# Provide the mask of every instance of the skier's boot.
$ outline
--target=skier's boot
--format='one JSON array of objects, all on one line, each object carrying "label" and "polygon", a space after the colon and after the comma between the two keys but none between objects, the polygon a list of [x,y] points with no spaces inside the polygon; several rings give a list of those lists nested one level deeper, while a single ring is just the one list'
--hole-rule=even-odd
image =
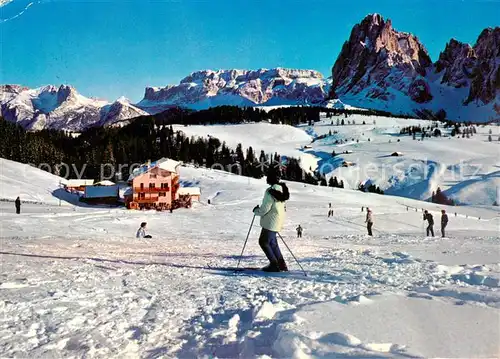
[{"label": "skier's boot", "polygon": [[278,263],[273,262],[266,266],[262,268],[263,271],[268,272],[280,272],[280,269]]},{"label": "skier's boot", "polygon": [[288,269],[286,263],[283,258],[279,258],[281,259],[278,259],[278,264],[280,271],[288,271]]}]

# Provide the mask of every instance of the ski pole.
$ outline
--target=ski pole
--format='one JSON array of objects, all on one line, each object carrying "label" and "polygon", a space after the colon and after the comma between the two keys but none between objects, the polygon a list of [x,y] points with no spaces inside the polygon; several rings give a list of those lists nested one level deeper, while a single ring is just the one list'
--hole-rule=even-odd
[{"label": "ski pole", "polygon": [[278,231],[278,235],[281,239],[287,248],[288,250],[291,254],[301,269],[304,273],[305,276],[307,276],[307,274],[303,268],[300,263],[286,243],[280,233]]},{"label": "ski pole", "polygon": [[242,260],[243,253],[247,243],[251,230],[252,229],[255,218],[256,215],[254,214],[253,218],[250,225],[243,248],[241,252],[240,257],[238,261],[237,267],[236,268],[238,269],[240,264],[241,258]]}]

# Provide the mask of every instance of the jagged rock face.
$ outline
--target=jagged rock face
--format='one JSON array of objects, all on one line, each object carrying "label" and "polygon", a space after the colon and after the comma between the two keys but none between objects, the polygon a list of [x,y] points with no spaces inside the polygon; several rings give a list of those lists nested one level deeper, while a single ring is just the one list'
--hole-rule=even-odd
[{"label": "jagged rock face", "polygon": [[420,104],[430,102],[433,98],[428,84],[424,79],[419,78],[412,82],[409,88],[408,94],[412,100]]},{"label": "jagged rock face", "polygon": [[439,59],[436,63],[435,70],[438,73],[444,70],[444,72],[441,83],[443,83],[458,88],[469,86],[469,80],[472,76],[473,71],[477,60],[475,51],[469,44],[465,44],[453,39],[446,45],[446,46],[444,51],[440,54]]},{"label": "jagged rock face", "polygon": [[[500,28],[484,30],[473,47],[453,39],[446,45],[437,62],[433,64],[426,50],[414,35],[393,30],[390,20],[385,21],[380,15],[374,14],[368,16],[352,30],[349,40],[344,44],[341,52],[332,69],[332,82],[330,98],[337,98],[352,105],[405,113],[436,113],[446,111],[448,118],[457,120],[480,121],[492,121],[499,120],[496,109],[500,107],[499,89],[500,85]],[[468,106],[472,101],[476,104]]]},{"label": "jagged rock face", "polygon": [[379,14],[368,15],[360,24],[354,27],[348,41],[344,43],[340,54],[332,69],[332,94],[335,96],[346,93],[357,94],[364,90],[368,89],[366,97],[389,100],[391,95],[388,89],[390,87],[403,92],[408,93],[411,83],[416,79],[425,76],[428,68],[432,63],[426,50],[415,36],[394,30],[390,20],[385,21]]},{"label": "jagged rock face", "polygon": [[205,101],[212,103],[219,101],[228,104],[248,105],[265,104],[271,101],[288,101],[298,104],[317,103],[323,101],[328,90],[328,85],[319,72],[310,70],[300,70],[277,68],[275,69],[263,69],[252,71],[244,70],[198,71],[181,80],[179,85],[160,88],[146,88],[144,99],[138,104],[142,108],[149,108],[162,104],[167,105],[186,106],[199,104]]},{"label": "jagged rock face", "polygon": [[467,99],[467,103],[479,100],[486,105],[497,98],[500,88],[500,26],[493,29],[489,28],[482,31],[474,47],[477,58],[476,66],[474,70],[469,95]]},{"label": "jagged rock face", "polygon": [[56,87],[51,85],[36,89],[31,89],[15,85],[5,85],[0,87],[0,109],[2,117],[9,121],[17,123],[29,130],[54,129],[81,131],[87,128],[98,125],[105,125],[109,122],[113,123],[125,119],[129,116],[137,117],[146,113],[130,104],[122,103],[111,105],[104,101],[90,99],[81,95],[71,86],[63,85]]},{"label": "jagged rock face", "polygon": [[444,71],[441,83],[458,88],[470,86],[469,93],[464,102],[466,104],[479,101],[486,105],[497,97],[500,86],[500,74],[499,70],[500,62],[500,28],[493,29],[485,29],[480,35],[474,47],[459,42],[453,39],[446,46],[445,50],[440,54],[440,58],[436,63],[436,72]]},{"label": "jagged rock face", "polygon": [[128,100],[123,99],[119,99],[109,106],[104,107],[101,111],[101,121],[102,125],[106,126],[123,126],[131,122],[126,120],[145,115],[149,114],[130,104]]}]

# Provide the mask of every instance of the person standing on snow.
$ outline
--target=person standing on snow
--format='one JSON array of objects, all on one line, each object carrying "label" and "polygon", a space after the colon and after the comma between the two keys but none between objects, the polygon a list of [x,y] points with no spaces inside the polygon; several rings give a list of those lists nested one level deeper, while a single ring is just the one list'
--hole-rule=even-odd
[{"label": "person standing on snow", "polygon": [[265,192],[261,206],[256,206],[253,210],[254,215],[261,217],[260,224],[262,228],[259,239],[259,244],[269,261],[269,265],[263,268],[264,271],[272,272],[289,271],[280,250],[277,240],[277,234],[282,228],[285,215],[284,207],[285,201],[289,199],[289,192],[287,187],[284,183],[280,183],[279,169],[275,168],[270,168],[267,175],[267,182],[270,186]]},{"label": "person standing on snow", "polygon": [[367,211],[365,223],[367,223],[367,228],[368,234],[369,236],[373,236],[372,231],[373,221],[373,217],[371,209],[367,207]]},{"label": "person standing on snow", "polygon": [[448,223],[448,217],[445,210],[442,210],[441,223],[441,229],[442,237],[445,237],[445,229]]},{"label": "person standing on snow", "polygon": [[426,232],[427,236],[429,236],[429,232],[434,238],[434,233],[433,228],[434,222],[432,214],[430,214],[426,209],[424,212],[423,218],[424,222],[426,219],[428,222],[428,227],[426,228]]},{"label": "person standing on snow", "polygon": [[297,231],[297,238],[301,238],[302,236],[302,232],[303,230],[300,224],[299,225],[296,229]]},{"label": "person standing on snow", "polygon": [[15,201],[16,214],[20,214],[21,206],[21,201],[19,196],[18,196]]}]

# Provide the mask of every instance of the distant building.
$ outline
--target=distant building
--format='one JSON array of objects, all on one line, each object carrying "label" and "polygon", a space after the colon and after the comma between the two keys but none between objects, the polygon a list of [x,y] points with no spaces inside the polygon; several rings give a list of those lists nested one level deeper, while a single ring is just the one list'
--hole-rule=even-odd
[{"label": "distant building", "polygon": [[390,155],[393,156],[403,156],[403,153],[401,152],[394,152]]},{"label": "distant building", "polygon": [[192,201],[200,201],[201,191],[199,187],[180,187],[178,191],[179,198],[184,196],[188,196]]},{"label": "distant building", "polygon": [[119,196],[119,186],[109,181],[103,181],[90,186],[85,186],[83,195],[80,199],[80,201],[90,204],[118,204],[120,199]]},{"label": "distant building", "polygon": [[64,184],[63,182],[64,189],[65,189],[69,192],[75,192],[80,191],[80,192],[84,191],[86,186],[90,186],[94,184],[94,180],[92,179],[68,179],[70,180],[66,180]]}]

